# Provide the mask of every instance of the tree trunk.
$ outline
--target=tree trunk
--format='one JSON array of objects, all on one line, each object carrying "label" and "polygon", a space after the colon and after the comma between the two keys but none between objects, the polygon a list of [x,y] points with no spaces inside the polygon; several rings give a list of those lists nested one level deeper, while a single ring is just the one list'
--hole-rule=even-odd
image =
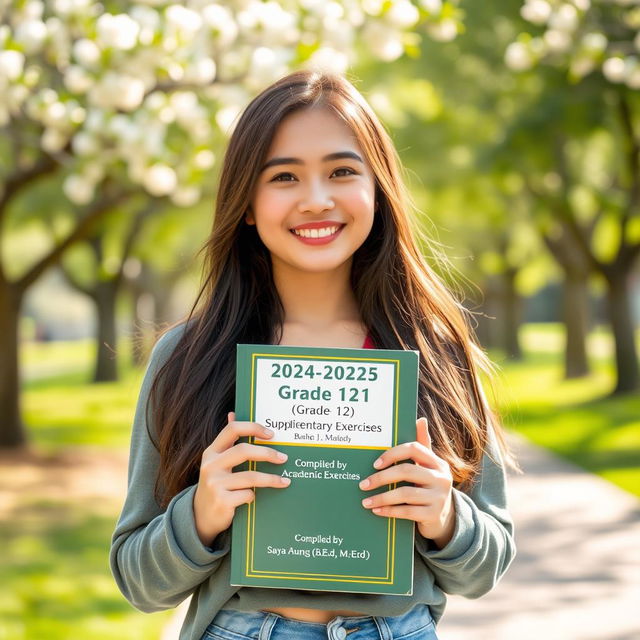
[{"label": "tree trunk", "polygon": [[114,381],[118,379],[116,331],[116,303],[119,284],[117,280],[110,280],[97,283],[95,290],[95,300],[97,316],[97,347],[96,362],[93,382],[103,382]]},{"label": "tree trunk", "polygon": [[616,379],[615,394],[637,391],[640,386],[640,373],[638,363],[638,358],[635,340],[635,334],[628,283],[628,273],[621,271],[614,271],[607,277],[608,285],[607,294],[611,325],[615,344]]},{"label": "tree trunk", "polygon": [[519,339],[519,330],[521,322],[521,299],[516,288],[515,281],[517,273],[517,269],[509,269],[503,274],[504,287],[503,328],[504,326],[503,339],[503,343],[507,358],[514,360],[522,360],[522,352]]},{"label": "tree trunk", "polygon": [[18,330],[22,295],[7,282],[0,280],[0,448],[5,449],[16,448],[25,446],[27,442],[26,433],[21,418],[19,388],[20,384],[18,358]]},{"label": "tree trunk", "polygon": [[589,367],[586,346],[586,342],[588,330],[589,302],[587,278],[580,274],[573,274],[565,272],[565,279],[563,285],[563,315],[565,327],[565,379],[584,377],[589,374]]}]

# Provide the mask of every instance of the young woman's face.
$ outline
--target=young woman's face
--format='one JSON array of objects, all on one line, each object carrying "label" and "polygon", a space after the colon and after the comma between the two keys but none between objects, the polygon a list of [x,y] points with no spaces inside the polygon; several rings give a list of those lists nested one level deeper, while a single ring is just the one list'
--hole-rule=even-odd
[{"label": "young woman's face", "polygon": [[374,217],[375,180],[371,169],[351,129],[327,108],[310,108],[295,112],[284,119],[276,132],[251,200],[251,210],[247,216],[247,223],[256,225],[259,236],[271,253],[274,268],[286,267],[305,272],[327,272],[349,265],[354,252],[363,244],[371,229]]}]

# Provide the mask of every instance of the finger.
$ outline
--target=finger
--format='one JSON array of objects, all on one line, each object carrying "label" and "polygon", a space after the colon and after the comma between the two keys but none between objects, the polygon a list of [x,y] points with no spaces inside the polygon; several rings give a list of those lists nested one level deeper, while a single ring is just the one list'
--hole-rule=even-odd
[{"label": "finger", "polygon": [[382,486],[399,482],[410,482],[419,485],[428,485],[433,474],[433,471],[425,467],[408,463],[403,463],[389,467],[380,472],[375,473],[361,481],[359,485],[360,488],[368,491]]},{"label": "finger", "polygon": [[[273,436],[273,431],[255,422],[233,420],[228,423],[220,432],[209,447],[204,452],[212,451],[216,453],[220,453],[232,447],[239,438],[245,436],[257,436],[261,438],[269,438]],[[228,415],[234,415],[232,411]]]},{"label": "finger", "polygon": [[384,506],[405,505],[403,504],[413,505],[430,506],[432,497],[432,492],[425,488],[412,486],[405,486],[365,498],[362,503],[365,508],[376,508]]},{"label": "finger", "polygon": [[227,490],[236,490],[257,487],[263,487],[282,488],[290,485],[290,479],[276,474],[272,474],[254,471],[233,472],[224,483]]},{"label": "finger", "polygon": [[243,489],[245,490],[232,491],[228,493],[229,504],[234,507],[234,508],[243,504],[247,504],[251,502],[255,499],[255,492],[251,489]]},{"label": "finger", "polygon": [[377,469],[382,469],[396,462],[403,460],[412,460],[418,464],[429,468],[440,469],[442,462],[434,452],[423,444],[414,440],[413,442],[404,443],[391,448],[386,451],[375,461],[373,466]]},{"label": "finger", "polygon": [[255,445],[244,442],[236,445],[219,454],[216,460],[216,467],[224,469],[230,469],[250,460],[268,462],[275,464],[281,464],[289,458],[285,453],[264,445]]},{"label": "finger", "polygon": [[373,509],[370,511],[378,516],[411,520],[418,522],[424,521],[428,507],[408,505],[401,506],[386,506]]},{"label": "finger", "polygon": [[431,439],[428,428],[428,423],[426,417],[420,417],[416,422],[416,426],[417,436],[416,440],[427,448],[432,449]]}]

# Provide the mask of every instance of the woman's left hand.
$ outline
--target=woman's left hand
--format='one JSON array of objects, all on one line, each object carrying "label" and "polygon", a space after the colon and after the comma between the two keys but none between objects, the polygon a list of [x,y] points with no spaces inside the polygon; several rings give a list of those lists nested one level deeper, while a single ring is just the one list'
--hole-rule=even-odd
[{"label": "woman's left hand", "polygon": [[[380,470],[359,483],[360,488],[369,491],[385,485],[401,482],[409,482],[414,486],[404,486],[363,499],[363,506],[379,516],[408,519],[416,521],[420,533],[423,537],[431,539],[439,548],[443,548],[452,538],[455,526],[455,511],[452,494],[452,475],[449,465],[432,451],[426,418],[419,418],[416,423],[417,441],[401,444],[387,450],[374,462],[374,467]],[[415,464],[408,463],[392,464],[404,460],[412,460]]]}]

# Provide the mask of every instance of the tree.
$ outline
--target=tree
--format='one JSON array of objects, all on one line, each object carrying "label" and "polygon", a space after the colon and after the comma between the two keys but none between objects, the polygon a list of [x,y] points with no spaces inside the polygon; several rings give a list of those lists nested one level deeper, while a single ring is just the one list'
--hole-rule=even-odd
[{"label": "tree", "polygon": [[[545,190],[544,197],[554,200],[554,209],[590,268],[604,279],[607,286],[608,309],[615,343],[616,379],[614,393],[636,391],[640,386],[640,374],[628,282],[640,254],[640,239],[637,232],[640,215],[640,133],[639,129],[640,98],[634,90],[640,88],[640,63],[635,54],[640,42],[640,12],[636,6],[622,0],[612,2],[576,0],[572,3],[556,1],[529,0],[521,7],[524,19],[541,27],[543,34],[536,36],[524,31],[507,47],[505,59],[512,69],[526,71],[540,65],[548,65],[560,70],[565,79],[564,94],[580,90],[600,112],[599,128],[587,137],[569,137],[553,122],[548,123],[555,136],[553,147],[555,186]],[[576,172],[589,148],[598,148],[599,179],[592,179],[588,193],[580,189],[582,176]],[[601,251],[603,234],[606,238],[607,250]],[[585,207],[590,218],[585,221]]]},{"label": "tree", "polygon": [[423,26],[438,37],[455,38],[460,20],[454,1],[422,0],[418,5],[406,0],[385,1],[303,2],[291,0],[174,3],[161,0],[142,3],[85,1],[50,3],[36,0],[16,3],[0,1],[0,158],[0,246],[9,213],[23,193],[48,175],[54,177],[75,208],[66,235],[20,275],[11,279],[0,259],[0,447],[18,447],[26,442],[19,411],[17,329],[21,301],[27,288],[73,244],[90,236],[96,223],[144,189],[151,197],[169,197],[179,207],[197,202],[213,156],[210,146],[218,130],[226,132],[251,95],[290,69],[305,63],[344,71],[356,55],[356,45],[387,62],[402,56],[408,36]]},{"label": "tree", "polygon": [[96,359],[93,377],[93,382],[116,381],[118,377],[116,315],[116,305],[124,280],[125,267],[134,249],[147,218],[162,208],[162,202],[160,198],[148,199],[131,212],[126,210],[121,212],[122,224],[109,224],[108,234],[104,228],[97,228],[93,235],[75,249],[87,248],[89,255],[82,260],[80,268],[71,266],[69,258],[71,252],[67,252],[67,260],[61,260],[60,268],[69,285],[77,291],[85,295],[93,302],[96,313]]}]

